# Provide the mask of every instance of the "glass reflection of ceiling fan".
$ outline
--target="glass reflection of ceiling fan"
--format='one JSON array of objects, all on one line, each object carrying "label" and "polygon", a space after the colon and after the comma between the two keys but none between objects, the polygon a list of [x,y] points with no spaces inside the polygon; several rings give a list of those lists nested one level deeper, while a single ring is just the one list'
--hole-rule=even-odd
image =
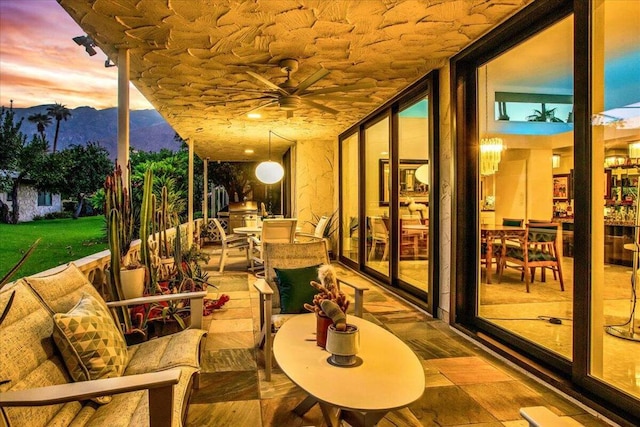
[{"label": "glass reflection of ceiling fan", "polygon": [[602,125],[611,126],[620,129],[629,129],[640,128],[640,103],[635,103],[598,113],[592,115],[592,125],[595,126]]},{"label": "glass reflection of ceiling fan", "polygon": [[353,91],[374,87],[374,82],[362,82],[351,85],[323,88],[309,91],[310,87],[328,75],[330,71],[322,67],[297,85],[292,79],[292,75],[298,68],[298,61],[294,59],[284,59],[279,62],[280,69],[288,76],[282,84],[277,85],[258,73],[247,71],[247,73],[268,88],[262,90],[232,87],[224,87],[220,86],[213,88],[222,91],[260,94],[260,96],[244,98],[235,98],[209,104],[213,105],[226,105],[230,103],[257,102],[257,106],[244,113],[249,114],[265,108],[276,106],[287,112],[287,118],[293,117],[293,111],[302,106],[311,107],[333,115],[339,112],[317,101],[338,101],[361,102],[372,102],[369,97],[346,97],[337,93]]}]

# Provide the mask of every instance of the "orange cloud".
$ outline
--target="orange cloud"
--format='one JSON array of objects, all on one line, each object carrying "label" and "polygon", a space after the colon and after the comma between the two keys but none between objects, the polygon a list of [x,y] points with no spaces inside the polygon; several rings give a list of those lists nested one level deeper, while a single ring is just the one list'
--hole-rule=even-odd
[{"label": "orange cloud", "polygon": [[[109,108],[117,105],[117,68],[104,68],[106,56],[98,49],[98,55],[89,57],[81,46],[76,45],[71,38],[84,34],[82,30],[55,0],[23,0],[19,2],[0,1],[0,94],[0,105],[8,106],[11,99],[15,107],[22,107],[59,102],[70,108],[87,105],[97,108]],[[143,96],[131,85],[130,103],[132,109],[146,109],[153,108]]]}]

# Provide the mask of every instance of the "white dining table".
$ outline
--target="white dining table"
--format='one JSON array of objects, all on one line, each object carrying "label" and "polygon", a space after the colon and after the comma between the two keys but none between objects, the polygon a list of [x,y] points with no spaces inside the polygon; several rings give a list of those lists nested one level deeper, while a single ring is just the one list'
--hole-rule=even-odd
[{"label": "white dining table", "polygon": [[244,226],[240,227],[237,227],[233,228],[233,233],[236,234],[246,235],[248,236],[253,235],[257,235],[261,234],[261,227],[255,226]]},{"label": "white dining table", "polygon": [[[255,235],[260,235],[262,230],[262,227],[256,226],[244,226],[240,227],[236,227],[232,229],[234,234],[238,234],[250,236]],[[302,231],[302,227],[296,227],[296,233],[297,233]]]}]

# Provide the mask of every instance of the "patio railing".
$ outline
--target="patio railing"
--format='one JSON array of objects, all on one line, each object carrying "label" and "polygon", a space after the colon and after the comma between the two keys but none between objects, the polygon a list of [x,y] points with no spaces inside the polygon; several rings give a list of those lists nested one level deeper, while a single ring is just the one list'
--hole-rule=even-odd
[{"label": "patio railing", "polygon": [[[89,280],[104,297],[109,296],[107,278],[108,276],[107,269],[110,263],[110,252],[108,249],[103,251],[72,261],[85,275]],[[193,228],[194,236],[194,244],[199,241],[200,232],[203,219],[195,219]],[[131,244],[130,255],[137,257],[140,250],[140,240],[138,239]],[[36,276],[45,275],[50,275],[65,268],[66,264],[37,273]],[[175,228],[167,229],[167,237],[172,247],[175,237]],[[181,233],[186,235],[188,228],[188,223],[184,223],[180,225]],[[157,232],[150,240],[158,236]]]}]

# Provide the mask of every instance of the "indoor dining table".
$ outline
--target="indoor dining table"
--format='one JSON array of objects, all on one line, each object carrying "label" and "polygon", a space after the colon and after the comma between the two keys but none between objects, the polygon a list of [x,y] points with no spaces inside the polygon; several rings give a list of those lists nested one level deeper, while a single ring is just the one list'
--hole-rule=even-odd
[{"label": "indoor dining table", "polygon": [[493,243],[498,239],[502,241],[507,238],[517,238],[523,236],[526,229],[523,227],[499,225],[487,224],[483,224],[481,227],[481,239],[486,245],[485,255],[486,275],[486,283],[491,284],[492,271],[493,249]]}]

